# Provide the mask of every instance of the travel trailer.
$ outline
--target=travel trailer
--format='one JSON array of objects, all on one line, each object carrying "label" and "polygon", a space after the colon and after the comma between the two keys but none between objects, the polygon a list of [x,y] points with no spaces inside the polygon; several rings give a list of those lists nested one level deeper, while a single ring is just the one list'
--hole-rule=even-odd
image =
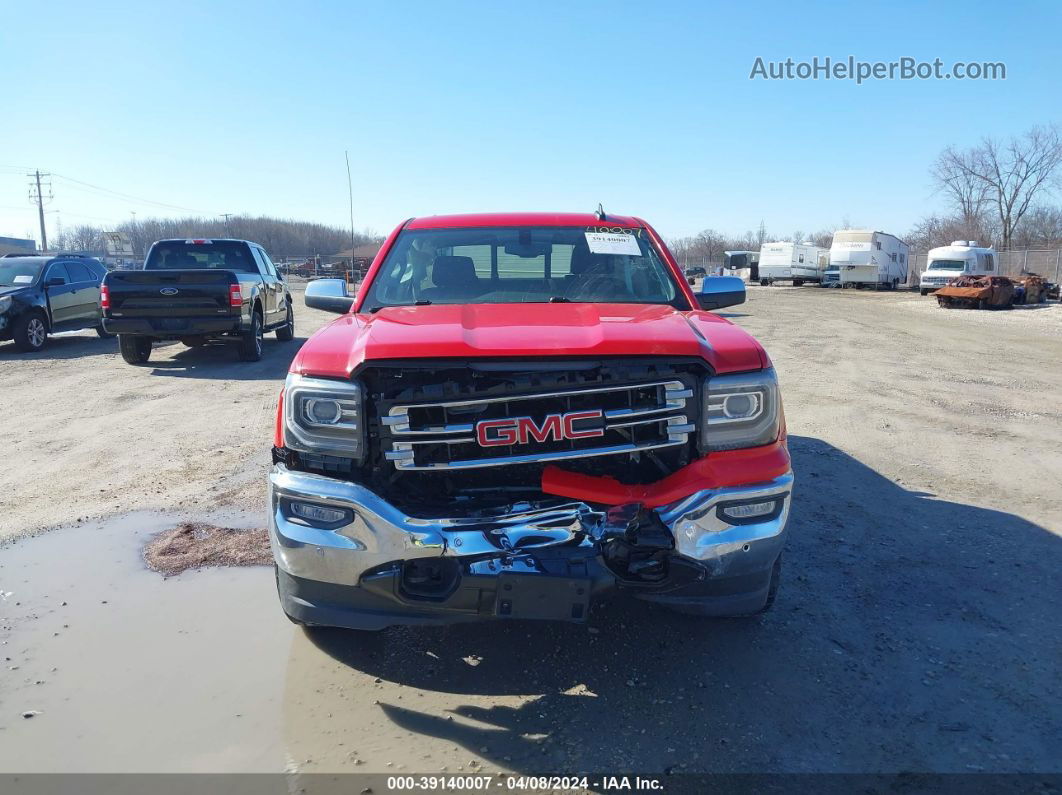
[{"label": "travel trailer", "polygon": [[724,274],[738,276],[750,282],[754,282],[760,280],[758,266],[760,253],[756,251],[725,251],[723,264]]},{"label": "travel trailer", "polygon": [[800,286],[807,282],[819,283],[829,263],[829,250],[820,248],[808,241],[803,243],[785,242],[764,243],[761,248],[759,258],[759,283],[765,287],[777,281],[792,281],[794,286]]},{"label": "travel trailer", "polygon": [[835,231],[828,264],[838,267],[841,287],[883,287],[894,289],[907,282],[909,260],[909,246],[893,235],[879,231],[845,229]]},{"label": "travel trailer", "polygon": [[991,247],[978,247],[976,241],[961,241],[953,241],[949,246],[938,247],[930,250],[927,256],[927,268],[921,275],[919,287],[922,297],[945,286],[953,279],[961,275],[996,275],[996,252]]}]

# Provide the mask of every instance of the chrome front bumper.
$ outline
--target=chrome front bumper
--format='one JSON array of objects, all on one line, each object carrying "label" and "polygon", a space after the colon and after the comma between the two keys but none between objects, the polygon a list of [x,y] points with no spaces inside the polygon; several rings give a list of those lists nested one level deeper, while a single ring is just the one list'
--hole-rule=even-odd
[{"label": "chrome front bumper", "polygon": [[[271,545],[279,570],[299,579],[345,586],[359,586],[363,573],[387,564],[420,558],[447,557],[484,560],[534,554],[535,550],[560,545],[594,547],[606,514],[582,502],[558,500],[549,504],[516,503],[504,511],[474,517],[426,518],[411,517],[362,485],[327,477],[293,471],[278,463],[269,477],[269,525]],[[781,551],[790,509],[793,475],[789,473],[767,482],[745,486],[698,491],[655,512],[675,538],[675,554],[701,565],[707,578],[739,576],[769,569]],[[340,527],[316,528],[294,516],[289,507],[292,500],[348,510],[352,519]],[[724,520],[717,509],[722,503],[763,501],[776,498],[782,504],[774,517],[740,524]]]}]

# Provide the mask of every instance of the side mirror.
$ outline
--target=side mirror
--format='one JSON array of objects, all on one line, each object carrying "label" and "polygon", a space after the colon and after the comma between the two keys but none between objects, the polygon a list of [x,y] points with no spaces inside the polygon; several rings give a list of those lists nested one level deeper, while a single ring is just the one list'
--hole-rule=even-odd
[{"label": "side mirror", "polygon": [[61,277],[50,277],[46,282],[45,287],[57,287],[66,285],[66,280]]},{"label": "side mirror", "polygon": [[328,278],[330,279],[318,279],[307,284],[304,297],[305,303],[308,307],[338,314],[345,314],[349,312],[355,301],[355,297],[348,294],[346,281],[342,279]]},{"label": "side mirror", "polygon": [[745,303],[746,298],[746,291],[744,282],[741,278],[732,276],[707,276],[702,281],[701,292],[696,294],[700,308],[706,310],[713,310]]}]

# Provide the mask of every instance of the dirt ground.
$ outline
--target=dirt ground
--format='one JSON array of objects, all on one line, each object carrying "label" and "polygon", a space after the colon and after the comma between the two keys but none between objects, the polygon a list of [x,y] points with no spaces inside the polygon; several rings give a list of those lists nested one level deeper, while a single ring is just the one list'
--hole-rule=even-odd
[{"label": "dirt ground", "polygon": [[[287,364],[300,343],[269,342],[262,363],[239,364],[232,349],[159,348],[146,368],[122,364],[114,342],[79,333],[56,338],[42,354],[26,356],[0,344],[0,446],[9,461],[0,478],[0,628],[0,771],[519,772],[968,772],[1062,771],[1062,588],[1062,304],[999,312],[943,311],[918,294],[751,287],[747,303],[726,313],[766,344],[781,378],[797,484],[781,589],[773,612],[755,620],[703,621],[616,600],[596,611],[587,625],[504,623],[360,634],[295,629],[280,614],[269,567],[202,569],[166,579],[144,567],[140,548],[156,533],[196,520],[234,528],[261,527],[273,410]],[[329,317],[301,306],[296,321],[300,340]]]}]

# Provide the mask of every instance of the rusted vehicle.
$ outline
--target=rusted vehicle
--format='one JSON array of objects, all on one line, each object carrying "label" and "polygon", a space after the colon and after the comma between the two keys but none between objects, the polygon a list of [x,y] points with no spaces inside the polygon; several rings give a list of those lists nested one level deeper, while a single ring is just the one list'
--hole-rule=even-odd
[{"label": "rusted vehicle", "polygon": [[1015,285],[1009,278],[996,276],[960,276],[953,280],[945,287],[936,292],[938,303],[943,308],[999,309],[1011,306],[1014,299]]},{"label": "rusted vehicle", "polygon": [[1015,279],[1015,304],[1031,304],[1042,303],[1046,301],[1048,284],[1044,278],[1036,274],[1023,274],[1021,278]]}]

